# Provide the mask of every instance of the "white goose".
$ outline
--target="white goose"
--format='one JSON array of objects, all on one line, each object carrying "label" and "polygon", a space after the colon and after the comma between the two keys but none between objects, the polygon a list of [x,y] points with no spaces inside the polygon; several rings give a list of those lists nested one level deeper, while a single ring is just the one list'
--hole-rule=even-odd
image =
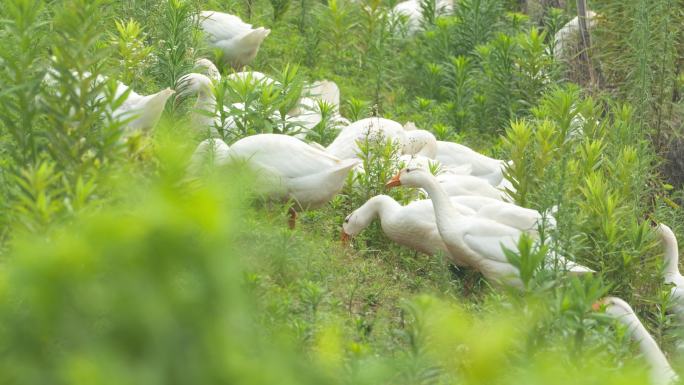
[{"label": "white goose", "polygon": [[374,117],[372,118],[366,118],[353,123],[343,129],[334,141],[327,147],[327,151],[331,154],[342,159],[346,159],[357,158],[359,151],[357,141],[366,139],[373,140],[377,140],[382,136],[385,140],[389,140],[394,142],[403,149],[403,153],[424,155],[430,157],[436,152],[436,141],[433,135],[426,131],[422,130],[414,130],[406,131],[400,123],[384,118]]},{"label": "white goose", "polygon": [[470,175],[473,167],[469,164],[464,164],[459,166],[445,165],[438,160],[419,155],[402,155],[400,158],[400,165],[404,168],[419,168],[430,171],[437,170],[436,177],[449,196],[456,197],[468,196],[477,197],[484,197],[499,200],[509,200],[509,197],[501,190],[494,187],[484,179]]},{"label": "white goose", "polygon": [[[196,130],[204,132],[208,130],[210,137],[220,137],[217,127],[221,127],[225,131],[236,130],[238,126],[230,113],[229,108],[223,107],[226,112],[227,117],[222,124],[214,91],[214,82],[208,76],[197,73],[189,73],[179,79],[179,95],[183,97],[197,96],[191,117],[192,124]],[[306,133],[318,124],[322,118],[315,102],[306,98],[312,109],[305,113],[303,111],[297,116],[286,115],[284,120],[289,124],[300,126],[301,132],[296,136],[302,139],[306,136]],[[268,85],[276,81],[258,72],[240,72],[225,76],[229,79],[246,79],[248,76],[256,81]],[[245,107],[244,103],[233,103],[230,111],[244,111]],[[274,121],[280,121],[280,113],[276,110],[270,118]]]},{"label": "white goose", "polygon": [[674,285],[670,292],[671,298],[674,300],[673,309],[680,319],[684,321],[684,276],[680,273],[678,264],[679,260],[678,242],[676,236],[670,227],[662,223],[657,226],[655,230],[664,248],[664,271],[663,273],[664,283]]},{"label": "white goose", "polygon": [[485,179],[493,186],[499,186],[504,179],[503,173],[504,161],[488,157],[477,152],[464,145],[450,142],[441,141],[437,141],[437,150],[436,159],[447,165],[459,165],[468,164],[472,166],[472,171],[471,175]]},{"label": "white goose", "polygon": [[[396,15],[402,16],[406,18],[406,25],[408,34],[411,35],[415,34],[420,28],[423,17],[420,0],[409,0],[398,3],[394,7],[392,12]],[[436,0],[436,6],[435,15],[447,14],[452,12],[453,8],[453,1],[449,0]]]},{"label": "white goose", "polygon": [[470,175],[446,174],[438,174],[437,179],[442,187],[449,196],[472,196],[485,197],[505,201],[511,200],[505,192],[493,186],[484,179]]},{"label": "white goose", "polygon": [[240,81],[244,82],[249,81],[258,85],[269,86],[279,86],[282,84],[270,76],[258,71],[242,71],[240,72],[236,72],[226,75],[226,79],[233,81]]},{"label": "white goose", "polygon": [[188,165],[187,170],[188,174],[193,175],[199,175],[204,167],[210,167],[224,165],[230,162],[231,158],[230,148],[222,139],[208,139],[201,142],[193,153]]},{"label": "white goose", "polygon": [[[451,262],[459,266],[467,266],[467,262],[458,255],[451,254],[442,240],[436,225],[432,204],[431,200],[424,200],[414,201],[405,206],[401,205],[388,195],[379,195],[370,199],[345,218],[341,237],[343,242],[347,242],[349,238],[357,235],[365,229],[376,218],[380,218],[382,230],[390,239],[399,244],[429,255],[434,255],[441,251],[448,256]],[[455,206],[465,215],[474,215],[474,211],[464,206]]]},{"label": "white goose", "polygon": [[217,102],[214,93],[214,88],[212,80],[208,77],[202,74],[196,73],[190,73],[183,76],[179,79],[179,97],[197,97],[190,118],[195,131],[209,131],[209,136],[217,137],[217,127],[221,127],[221,120],[217,113]]},{"label": "white goose", "polygon": [[[554,55],[557,60],[567,59],[576,56],[577,44],[580,38],[579,17],[576,16],[557,31],[554,37]],[[596,26],[598,20],[596,12],[591,11],[587,11],[586,23],[589,30]]]},{"label": "white goose", "polygon": [[676,236],[670,227],[662,223],[657,226],[655,230],[660,239],[664,249],[664,260],[665,264],[664,269],[664,282],[667,284],[672,284],[678,287],[684,288],[684,276],[681,275],[678,264],[679,260],[678,242]]},{"label": "white goose", "polygon": [[451,201],[457,204],[465,206],[476,212],[476,214],[484,218],[488,218],[495,221],[515,228],[525,232],[534,237],[537,233],[539,226],[545,226],[547,229],[556,227],[556,219],[551,215],[542,215],[539,211],[519,206],[513,203],[506,202],[496,199],[479,196],[458,196],[451,197]]},{"label": "white goose", "polygon": [[298,104],[291,110],[288,113],[292,121],[298,122],[304,128],[302,134],[297,136],[306,135],[306,131],[313,129],[323,119],[320,102],[323,102],[332,107],[330,121],[333,127],[340,128],[350,125],[349,121],[340,115],[340,90],[336,83],[326,80],[317,81],[305,86]]},{"label": "white goose", "polygon": [[[160,119],[167,101],[175,92],[173,89],[167,88],[152,95],[141,95],[131,90],[123,103],[113,111],[114,118],[126,121],[126,127],[131,130],[149,130],[155,127]],[[118,82],[116,93],[116,99],[124,94],[129,87]]]},{"label": "white goose", "polygon": [[[421,168],[427,170],[437,170],[441,173],[446,171],[449,167],[444,165],[437,160],[421,155],[410,155],[404,154],[399,157],[399,163],[404,165],[404,167]],[[470,172],[470,167],[458,167],[460,168],[455,168],[454,172],[458,174],[464,174],[468,175]]]},{"label": "white goose", "polygon": [[222,61],[236,68],[240,68],[250,63],[256,56],[260,46],[264,40],[270,33],[269,29],[261,27],[254,29],[251,24],[244,23],[238,16],[212,11],[204,11],[200,13],[200,24],[206,35],[210,46],[222,50]]},{"label": "white goose", "polygon": [[220,82],[222,78],[220,72],[213,62],[209,60],[204,58],[196,59],[195,65],[195,69],[201,74],[206,76],[215,82]]},{"label": "white goose", "polygon": [[[404,125],[405,133],[405,139],[402,151],[404,154],[415,155],[419,155],[434,159],[437,154],[437,141],[434,135],[430,132],[426,130],[415,129],[415,125],[410,122]],[[406,127],[412,127],[409,129]]]},{"label": "white goose", "polygon": [[[208,76],[197,73],[189,73],[179,79],[179,96],[184,97],[191,97],[195,95],[196,99],[191,116],[191,121],[195,130],[204,133],[208,132],[208,136],[213,137],[220,137],[219,133],[217,128],[221,128],[225,131],[229,131],[237,129],[235,121],[226,107],[222,107],[226,110],[227,117],[222,123],[217,104],[217,102],[214,92],[214,82]],[[233,110],[244,110],[244,104],[240,103],[235,103],[231,105]],[[278,120],[280,116],[273,116],[274,120]]]},{"label": "white goose", "polygon": [[[203,154],[209,149],[217,149],[219,155],[214,156],[219,165],[240,159],[254,168],[258,177],[257,184],[260,191],[274,199],[285,200],[293,199],[297,207],[304,210],[320,207],[328,202],[342,189],[349,171],[357,164],[358,160],[341,160],[294,137],[276,134],[260,134],[243,138],[229,147],[223,143],[214,144],[220,139],[211,139],[200,144],[193,158],[194,164],[202,164]],[[295,212],[291,211],[293,225]]]},{"label": "white goose", "polygon": [[[467,262],[459,255],[450,254],[438,231],[432,201],[428,199],[415,201],[403,206],[387,195],[379,195],[370,199],[345,218],[343,226],[342,237],[343,242],[363,231],[375,218],[380,218],[382,230],[390,239],[397,243],[426,254],[433,255],[440,251],[445,253],[453,263],[459,266],[466,266]],[[536,227],[542,218],[538,211],[523,208],[515,205],[485,198],[475,197],[451,197],[451,202],[461,215],[471,216],[477,215],[536,234]]]},{"label": "white goose", "polygon": [[605,313],[626,326],[632,339],[639,344],[639,348],[650,368],[650,377],[652,385],[667,385],[672,384],[678,381],[678,376],[674,371],[663,353],[658,346],[656,342],[643,325],[627,302],[617,297],[606,297],[592,306],[595,311],[605,308]]},{"label": "white goose", "polygon": [[[484,179],[469,175],[471,171],[471,167],[467,164],[460,166],[447,166],[436,160],[420,155],[403,155],[399,157],[398,167],[403,168],[420,168],[431,172],[437,169],[436,177],[442,187],[450,197],[456,197],[463,198],[468,197],[477,198],[492,199],[500,201],[503,203],[510,201],[510,197],[503,191],[494,187]],[[364,173],[363,165],[359,165],[355,170],[359,173]]]},{"label": "white goose", "polygon": [[335,82],[327,80],[320,80],[305,86],[304,93],[308,97],[320,99],[331,105],[339,112],[340,104],[340,90]]},{"label": "white goose", "polygon": [[[117,107],[111,111],[113,118],[119,121],[125,122],[125,128],[129,131],[143,130],[142,131],[153,129],[158,122],[162,114],[167,101],[176,92],[169,88],[164,89],[154,94],[146,95],[142,95],[137,93],[128,86],[116,80],[116,87],[114,95],[114,99],[119,100],[127,91],[128,94],[125,100]],[[54,69],[49,69],[43,79],[44,83],[50,87],[55,87],[57,83],[56,77],[61,75]],[[110,80],[102,75],[98,75],[92,83],[94,87],[99,86]],[[78,73],[74,71],[72,76],[81,80],[94,77],[90,72]],[[99,94],[95,99],[100,102],[105,99],[105,94]],[[76,89],[75,93],[80,96],[80,90]]]},{"label": "white goose", "polygon": [[[428,172],[420,169],[403,169],[387,183],[387,187],[404,186],[424,188],[433,202],[437,226],[440,234],[450,253],[464,259],[471,266],[478,270],[490,281],[519,288],[523,286],[518,269],[509,262],[503,250],[503,246],[510,250],[516,250],[518,241],[523,231],[514,227],[505,225],[493,220],[477,216],[464,216],[455,209],[448,196],[435,177]],[[593,270],[566,260],[559,256],[558,263],[571,273],[587,273]]]}]

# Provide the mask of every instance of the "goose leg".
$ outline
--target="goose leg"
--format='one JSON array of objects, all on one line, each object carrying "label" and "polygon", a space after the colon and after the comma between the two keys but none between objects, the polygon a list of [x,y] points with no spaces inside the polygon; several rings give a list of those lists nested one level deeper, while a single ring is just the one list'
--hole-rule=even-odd
[{"label": "goose leg", "polygon": [[288,210],[289,214],[288,226],[290,229],[294,229],[296,225],[297,213],[295,209],[291,206]]}]

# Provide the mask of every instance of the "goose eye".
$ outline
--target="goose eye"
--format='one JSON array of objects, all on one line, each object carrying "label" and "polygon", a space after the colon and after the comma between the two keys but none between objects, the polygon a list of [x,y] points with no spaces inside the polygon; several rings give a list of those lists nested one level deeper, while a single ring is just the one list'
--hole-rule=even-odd
[{"label": "goose eye", "polygon": [[409,168],[407,168],[406,171],[406,173],[410,173],[412,170]]}]

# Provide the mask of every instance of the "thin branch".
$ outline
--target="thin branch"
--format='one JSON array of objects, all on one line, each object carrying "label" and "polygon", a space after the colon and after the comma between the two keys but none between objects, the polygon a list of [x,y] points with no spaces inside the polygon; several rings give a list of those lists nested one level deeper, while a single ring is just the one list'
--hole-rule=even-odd
[{"label": "thin branch", "polygon": [[589,56],[589,51],[591,47],[591,43],[590,36],[586,20],[587,21],[586,0],[577,0],[577,10],[581,42],[580,58],[585,64],[589,74],[590,80],[590,86],[592,87],[596,85],[596,78],[593,66]]}]

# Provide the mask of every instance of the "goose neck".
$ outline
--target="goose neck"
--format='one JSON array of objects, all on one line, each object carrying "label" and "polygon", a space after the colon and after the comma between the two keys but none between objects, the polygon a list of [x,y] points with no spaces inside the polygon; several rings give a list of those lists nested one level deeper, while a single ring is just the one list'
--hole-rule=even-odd
[{"label": "goose neck", "polygon": [[679,263],[678,246],[676,238],[672,239],[672,237],[667,236],[663,238],[664,251],[665,271],[665,277],[681,277],[678,264]]},{"label": "goose neck", "polygon": [[636,316],[632,314],[624,319],[624,321],[630,329],[632,338],[639,343],[640,350],[649,365],[653,373],[666,374],[674,373],[669,363],[663,353],[660,349],[656,342]]},{"label": "goose neck", "polygon": [[209,93],[199,92],[196,104],[196,108],[200,110],[212,112],[213,113],[216,109],[217,102],[213,94]]},{"label": "goose neck", "polygon": [[428,194],[433,203],[436,218],[440,223],[450,217],[455,217],[459,215],[458,211],[454,208],[448,195],[444,189],[440,185],[436,178],[429,174],[421,175],[421,186]]},{"label": "goose neck", "polygon": [[362,216],[366,219],[365,222],[370,223],[374,219],[379,217],[381,222],[385,219],[389,213],[393,212],[395,208],[400,205],[392,197],[385,195],[376,195],[359,208]]}]

